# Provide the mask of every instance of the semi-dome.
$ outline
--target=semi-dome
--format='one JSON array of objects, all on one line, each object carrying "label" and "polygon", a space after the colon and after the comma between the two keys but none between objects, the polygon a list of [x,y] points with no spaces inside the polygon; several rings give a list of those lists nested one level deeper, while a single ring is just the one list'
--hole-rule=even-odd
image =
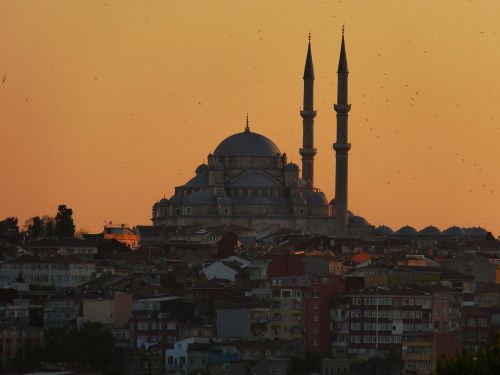
[{"label": "semi-dome", "polygon": [[417,230],[414,228],[408,225],[402,227],[398,230],[395,233],[396,236],[413,236],[418,234]]},{"label": "semi-dome", "polygon": [[421,235],[428,236],[439,236],[443,233],[436,227],[431,225],[429,226],[428,226],[419,231],[420,236]]},{"label": "semi-dome", "polygon": [[186,183],[184,186],[189,187],[200,187],[207,186],[208,184],[208,174],[206,173],[202,173],[198,174]]},{"label": "semi-dome", "polygon": [[187,203],[192,204],[199,204],[201,205],[212,204],[216,203],[216,199],[214,195],[208,190],[201,190],[190,195],[187,200]]},{"label": "semi-dome", "polygon": [[384,225],[380,225],[382,226],[378,226],[375,230],[375,233],[381,236],[386,237],[391,237],[394,235],[394,231],[389,227]]},{"label": "semi-dome", "polygon": [[327,200],[325,195],[323,192],[308,190],[304,190],[302,193],[304,197],[308,204],[309,205],[328,205],[328,200]]},{"label": "semi-dome", "polygon": [[452,226],[443,231],[443,233],[445,236],[452,237],[461,237],[466,235],[465,231],[461,228],[457,226]]},{"label": "semi-dome", "polygon": [[177,205],[183,203],[183,199],[182,195],[178,194],[174,194],[170,199],[170,204],[175,205]]},{"label": "semi-dome", "polygon": [[293,163],[289,163],[285,165],[285,171],[290,171],[299,172],[299,168],[297,164]]},{"label": "semi-dome", "polygon": [[240,177],[233,182],[228,185],[234,187],[274,187],[275,185],[269,178],[259,173],[255,172],[249,172]]},{"label": "semi-dome", "polygon": [[215,157],[216,156],[275,156],[281,152],[274,142],[263,135],[246,130],[246,131],[229,136],[218,145],[214,152]]}]

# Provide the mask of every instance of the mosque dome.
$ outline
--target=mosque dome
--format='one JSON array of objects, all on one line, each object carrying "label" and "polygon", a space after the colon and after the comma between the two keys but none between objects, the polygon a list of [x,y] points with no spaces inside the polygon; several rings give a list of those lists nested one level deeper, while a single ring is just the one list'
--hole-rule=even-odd
[{"label": "mosque dome", "polygon": [[419,234],[425,236],[438,236],[442,235],[442,232],[436,227],[431,225],[429,226],[428,226],[419,231]]},{"label": "mosque dome", "polygon": [[308,204],[309,205],[328,205],[328,200],[327,200],[325,195],[323,192],[308,190],[304,190],[303,192],[303,196]]},{"label": "mosque dome", "polygon": [[461,228],[457,226],[453,226],[443,231],[443,233],[444,235],[450,237],[461,237],[466,235],[465,231]]},{"label": "mosque dome", "polygon": [[208,165],[207,165],[203,163],[197,167],[195,171],[196,175],[203,174],[208,172]]},{"label": "mosque dome", "polygon": [[350,225],[361,226],[368,226],[369,224],[366,219],[360,216],[354,215],[350,215],[352,216],[348,216],[348,220]]},{"label": "mosque dome", "polygon": [[216,203],[216,199],[214,195],[208,190],[202,190],[191,194],[187,199],[187,203],[190,204],[194,204],[207,205]]},{"label": "mosque dome", "polygon": [[265,156],[269,157],[274,156],[281,153],[276,144],[266,137],[260,134],[252,132],[249,130],[245,130],[244,132],[238,133],[230,136],[221,142],[214,151],[214,156]]},{"label": "mosque dome", "polygon": [[376,228],[375,229],[375,233],[379,235],[380,236],[386,237],[390,237],[394,236],[394,231],[386,225],[380,225]]},{"label": "mosque dome", "polygon": [[168,206],[169,204],[169,200],[165,198],[163,198],[157,203],[159,207],[160,206]]},{"label": "mosque dome", "polygon": [[404,226],[395,232],[395,235],[398,236],[413,236],[418,234],[417,230],[414,228],[408,225]]},{"label": "mosque dome", "polygon": [[290,171],[299,172],[299,168],[297,164],[293,163],[289,163],[284,166],[285,171]]}]

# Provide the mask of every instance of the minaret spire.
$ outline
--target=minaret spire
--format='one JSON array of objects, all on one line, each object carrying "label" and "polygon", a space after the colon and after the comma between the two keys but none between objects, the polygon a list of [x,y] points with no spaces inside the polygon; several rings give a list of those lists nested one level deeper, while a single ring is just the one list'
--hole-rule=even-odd
[{"label": "minaret spire", "polygon": [[348,73],[347,59],[346,54],[345,44],[344,35],[344,27],[343,25],[342,32],[341,49],[339,58],[339,62],[338,69],[337,73]]},{"label": "minaret spire", "polygon": [[302,178],[307,184],[308,188],[314,188],[314,158],[316,154],[316,150],[314,147],[314,119],[316,115],[316,111],[314,109],[314,80],[315,80],[311,47],[311,36],[309,32],[308,39],[308,46],[306,59],[303,78],[304,82],[303,109],[299,112],[303,120],[303,146],[299,151],[302,157]]},{"label": "minaret spire", "polygon": [[246,123],[245,132],[249,132],[250,131],[249,124],[249,117],[247,112],[246,117]]},{"label": "minaret spire", "polygon": [[334,210],[336,235],[340,237],[348,236],[347,225],[348,195],[348,153],[351,147],[350,143],[348,143],[348,116],[351,106],[348,102],[348,70],[344,34],[344,27],[343,27],[338,69],[338,88],[337,103],[333,106],[337,114],[337,137],[336,141],[333,145],[336,155],[335,195],[335,205]]}]

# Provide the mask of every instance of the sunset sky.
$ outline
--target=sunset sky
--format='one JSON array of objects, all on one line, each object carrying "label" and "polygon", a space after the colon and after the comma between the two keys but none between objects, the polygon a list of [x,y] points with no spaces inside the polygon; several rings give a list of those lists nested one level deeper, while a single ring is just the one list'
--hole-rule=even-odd
[{"label": "sunset sky", "polygon": [[500,235],[500,1],[439,0],[247,1],[129,1],[121,0],[41,1],[1,0],[0,11],[0,217],[17,216],[21,222],[34,215],[55,214],[59,203],[73,208],[77,228],[99,231],[106,220],[131,225],[150,224],[151,206],[159,198],[172,196],[174,187],[193,177],[196,166],[227,136],[243,130],[247,111],[252,130],[270,137],[293,161],[300,165],[302,80],[308,32],[312,32],[312,49],[316,79],[316,184],[332,199],[334,176],[335,113],[332,106],[336,98],[336,74],[342,25],[345,21],[351,109],[349,120],[350,156],[349,185],[349,208],[375,225],[386,224],[395,229],[408,223],[418,229],[431,224],[443,229],[452,225],[481,226]]}]

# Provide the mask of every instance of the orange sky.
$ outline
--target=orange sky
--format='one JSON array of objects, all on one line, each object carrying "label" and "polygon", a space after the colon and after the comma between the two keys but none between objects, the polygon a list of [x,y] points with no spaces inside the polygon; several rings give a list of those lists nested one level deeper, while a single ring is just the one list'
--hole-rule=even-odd
[{"label": "orange sky", "polygon": [[312,31],[316,89],[317,184],[332,198],[334,175],[335,114],[332,108],[336,93],[336,71],[342,25],[345,21],[350,83],[350,209],[377,225],[382,223],[396,228],[408,223],[419,229],[431,223],[443,229],[451,225],[482,226],[500,235],[500,30],[498,23],[500,4],[497,0],[291,1],[165,1],[39,1],[1,0],[0,5],[0,79],[7,78],[0,86],[0,153],[2,182],[0,186],[0,217],[18,216],[21,222],[33,215],[53,214],[61,202],[73,208],[77,226],[98,231],[105,220],[132,225],[149,223],[152,203],[192,176],[197,165],[228,135],[243,130],[245,114],[249,111],[251,129],[272,138],[295,162],[300,162],[301,124],[302,77],[308,32]]}]

